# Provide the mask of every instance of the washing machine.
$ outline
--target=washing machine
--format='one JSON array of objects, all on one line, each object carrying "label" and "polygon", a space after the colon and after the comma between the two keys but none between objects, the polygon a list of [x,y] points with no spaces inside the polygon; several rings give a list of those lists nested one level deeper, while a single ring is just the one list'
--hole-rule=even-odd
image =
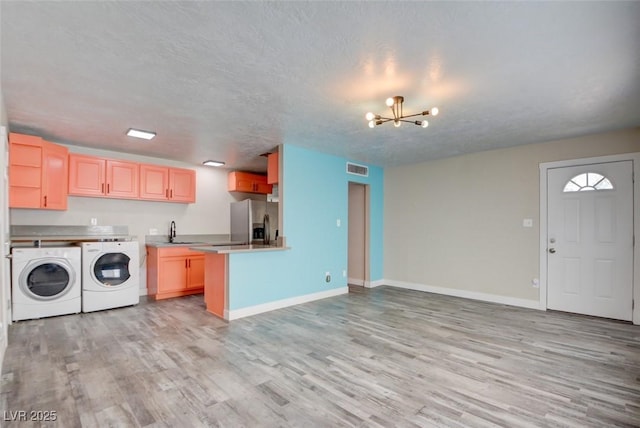
[{"label": "washing machine", "polygon": [[82,251],[82,312],[90,312],[139,304],[139,246],[137,241],[108,241],[106,242],[84,242],[80,244]]},{"label": "washing machine", "polygon": [[13,321],[39,318],[77,313],[81,312],[81,248],[71,247],[12,248],[12,317]]}]

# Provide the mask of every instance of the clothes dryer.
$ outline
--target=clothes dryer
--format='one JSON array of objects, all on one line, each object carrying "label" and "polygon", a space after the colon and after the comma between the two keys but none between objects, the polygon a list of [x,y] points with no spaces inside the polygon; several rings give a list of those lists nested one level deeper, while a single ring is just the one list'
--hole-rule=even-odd
[{"label": "clothes dryer", "polygon": [[137,241],[112,241],[110,242],[85,242],[80,244],[82,249],[82,312],[89,312],[120,307],[134,305],[139,303],[139,246]]},{"label": "clothes dryer", "polygon": [[12,250],[12,319],[15,321],[77,313],[81,312],[81,252],[79,247],[64,247],[22,248],[15,247]]}]

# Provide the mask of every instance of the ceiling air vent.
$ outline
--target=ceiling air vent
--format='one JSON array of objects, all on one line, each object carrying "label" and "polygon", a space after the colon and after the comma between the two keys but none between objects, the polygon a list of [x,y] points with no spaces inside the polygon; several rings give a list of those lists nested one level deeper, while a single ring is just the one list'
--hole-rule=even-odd
[{"label": "ceiling air vent", "polygon": [[367,177],[368,175],[368,167],[366,166],[356,164],[349,162],[347,162],[347,173]]}]

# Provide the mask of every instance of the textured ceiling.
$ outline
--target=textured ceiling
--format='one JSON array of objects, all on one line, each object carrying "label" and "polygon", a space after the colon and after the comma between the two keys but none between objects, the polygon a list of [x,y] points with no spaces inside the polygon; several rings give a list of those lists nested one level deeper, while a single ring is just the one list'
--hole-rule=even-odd
[{"label": "textured ceiling", "polygon": [[[0,2],[1,45],[1,83],[11,130],[35,133],[60,142],[198,163],[206,159],[224,160],[231,168],[262,169],[267,163],[258,155],[284,142],[383,166],[401,165],[465,153],[631,127],[640,126],[640,2],[107,2],[21,2]],[[407,124],[396,130],[390,123],[370,130],[364,118],[365,112],[389,113],[383,101],[394,94],[405,96],[404,113],[415,113],[437,105],[441,110],[426,129]],[[150,142],[132,139],[123,135],[130,126],[155,131],[159,135]]]}]

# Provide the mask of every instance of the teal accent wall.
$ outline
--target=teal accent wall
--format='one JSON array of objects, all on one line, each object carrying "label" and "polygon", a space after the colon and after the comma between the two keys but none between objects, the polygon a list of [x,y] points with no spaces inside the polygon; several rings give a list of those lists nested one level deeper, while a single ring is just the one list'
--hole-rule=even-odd
[{"label": "teal accent wall", "polygon": [[[281,190],[281,199],[284,225],[283,231],[289,251],[253,253],[239,253],[229,255],[229,309],[234,310],[347,286],[347,279],[341,275],[347,268],[348,230],[348,181],[368,184],[370,189],[370,281],[382,279],[383,270],[383,169],[369,164],[369,177],[361,177],[346,173],[346,159],[286,144],[281,147],[282,153],[281,163],[283,184]],[[325,272],[330,272],[333,280],[329,283],[325,282]],[[341,220],[341,226],[337,228],[336,219]]]}]

